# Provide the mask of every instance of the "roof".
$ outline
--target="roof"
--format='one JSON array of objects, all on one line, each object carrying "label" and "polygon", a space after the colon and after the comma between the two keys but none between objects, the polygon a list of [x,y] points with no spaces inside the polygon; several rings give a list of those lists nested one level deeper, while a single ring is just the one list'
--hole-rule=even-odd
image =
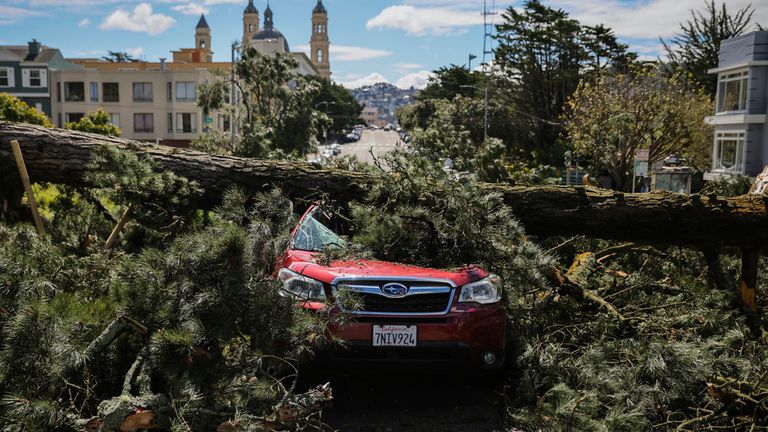
[{"label": "roof", "polygon": [[326,9],[322,3],[322,0],[318,0],[317,4],[316,5],[313,10],[313,13],[326,14],[327,14],[327,10]]},{"label": "roof", "polygon": [[204,14],[202,14],[198,23],[196,26],[196,28],[209,28],[209,27],[205,18]]},{"label": "roof", "polygon": [[58,52],[58,49],[42,46],[41,47],[36,57],[30,59],[28,46],[4,46],[0,48],[5,53],[17,58],[19,62],[40,63],[48,63],[55,57]]},{"label": "roof", "polygon": [[252,40],[258,41],[265,40],[277,40],[281,38],[283,39],[284,47],[285,52],[290,52],[289,46],[287,40],[283,34],[278,30],[273,27],[265,28],[256,33],[252,36]]},{"label": "roof", "polygon": [[258,13],[258,9],[255,6],[253,2],[253,0],[249,0],[249,2],[244,11],[244,13]]}]

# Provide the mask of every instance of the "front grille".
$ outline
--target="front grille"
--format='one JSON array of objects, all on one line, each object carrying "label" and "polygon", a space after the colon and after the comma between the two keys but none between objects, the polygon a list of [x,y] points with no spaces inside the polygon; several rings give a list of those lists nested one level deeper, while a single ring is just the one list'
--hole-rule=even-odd
[{"label": "front grille", "polygon": [[394,312],[413,313],[429,313],[440,312],[446,309],[450,297],[450,293],[427,294],[415,295],[399,298],[390,298],[375,294],[369,294],[361,293],[361,301],[363,306],[363,310],[369,312],[385,312],[390,313]]},{"label": "front grille", "polygon": [[380,290],[383,285],[394,282],[391,280],[355,279],[349,280],[336,281],[334,289],[338,291],[351,292],[353,296],[358,302],[361,308],[352,312],[356,314],[409,314],[413,315],[426,314],[439,314],[446,313],[449,309],[454,290],[452,285],[446,281],[424,280],[399,280],[395,282],[406,286],[410,289],[404,297],[389,297]]}]

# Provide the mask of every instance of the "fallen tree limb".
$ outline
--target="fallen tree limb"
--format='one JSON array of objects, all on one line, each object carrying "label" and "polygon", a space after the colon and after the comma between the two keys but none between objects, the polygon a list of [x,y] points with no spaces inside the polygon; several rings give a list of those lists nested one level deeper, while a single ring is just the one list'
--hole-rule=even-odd
[{"label": "fallen tree limb", "polygon": [[586,300],[592,304],[604,309],[608,312],[620,322],[626,322],[626,318],[609,302],[592,291],[584,287],[587,283],[585,274],[589,273],[596,261],[594,253],[587,252],[576,256],[571,266],[566,273],[561,272],[558,268],[554,267],[552,271],[551,279],[557,290],[557,292],[574,298],[578,300]]},{"label": "fallen tree limb", "polygon": [[[676,244],[693,246],[732,245],[762,250],[768,245],[768,200],[756,195],[727,198],[712,196],[659,193],[631,194],[586,187],[546,186],[518,186],[487,183],[484,187],[488,192],[500,193],[531,235],[578,235],[648,244]],[[0,122],[0,168],[5,169],[12,160],[9,142],[15,139],[22,145],[31,180],[84,186],[83,178],[95,150],[102,146],[120,147],[149,155],[163,168],[197,182],[205,191],[199,204],[202,208],[217,205],[225,189],[236,186],[252,192],[278,186],[291,197],[309,197],[324,193],[341,202],[362,199],[375,178],[362,173],[331,169],[318,169],[304,163],[259,160],[209,154],[66,130]]]}]

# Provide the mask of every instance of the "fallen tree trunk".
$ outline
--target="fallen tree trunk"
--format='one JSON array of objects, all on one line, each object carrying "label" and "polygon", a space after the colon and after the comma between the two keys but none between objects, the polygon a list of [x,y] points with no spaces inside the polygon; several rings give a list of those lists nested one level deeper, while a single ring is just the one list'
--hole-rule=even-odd
[{"label": "fallen tree trunk", "polygon": [[[513,209],[530,235],[583,235],[638,243],[675,244],[695,246],[730,245],[762,250],[768,245],[768,203],[763,196],[744,196],[732,198],[664,193],[631,194],[586,187],[542,186],[516,186],[486,183],[485,188],[490,192],[499,192]],[[223,191],[233,186],[239,186],[249,191],[260,191],[277,185],[291,197],[313,197],[325,192],[338,201],[361,200],[374,178],[366,174],[334,169],[318,169],[308,164],[211,155],[190,150],[173,148],[59,129],[49,129],[37,126],[0,122],[0,168],[7,169],[12,160],[9,142],[17,139],[21,145],[31,179],[38,182],[44,181],[81,186],[94,150],[101,146],[114,146],[148,154],[164,168],[198,182],[205,192],[199,205],[209,207],[218,203]]]}]

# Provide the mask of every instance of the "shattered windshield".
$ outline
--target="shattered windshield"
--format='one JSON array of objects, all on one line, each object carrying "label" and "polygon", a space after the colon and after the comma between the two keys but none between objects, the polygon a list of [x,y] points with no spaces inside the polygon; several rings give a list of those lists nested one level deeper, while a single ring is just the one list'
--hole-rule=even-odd
[{"label": "shattered windshield", "polygon": [[293,238],[292,244],[292,248],[296,249],[319,252],[328,247],[344,247],[345,241],[335,232],[334,228],[338,231],[338,223],[329,217],[330,216],[318,208],[305,218],[299,226]]}]

